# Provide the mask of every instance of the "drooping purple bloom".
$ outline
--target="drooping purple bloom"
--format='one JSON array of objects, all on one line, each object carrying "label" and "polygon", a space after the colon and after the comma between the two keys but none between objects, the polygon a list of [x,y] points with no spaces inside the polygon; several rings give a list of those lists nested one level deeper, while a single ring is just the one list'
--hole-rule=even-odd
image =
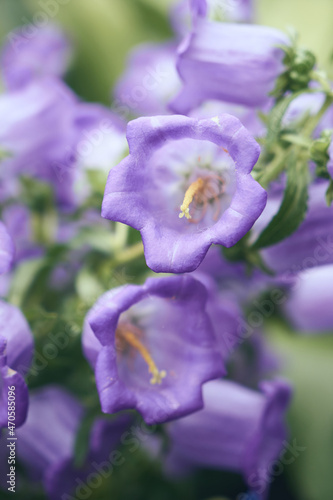
[{"label": "drooping purple bloom", "polygon": [[166,114],[170,113],[167,108],[167,104],[170,99],[180,88],[180,80],[175,66],[176,62],[176,45],[173,43],[165,43],[167,44],[151,45],[146,44],[135,48],[130,55],[125,73],[122,75],[115,88],[115,100],[114,105],[125,118],[143,116]]},{"label": "drooping purple bloom", "polygon": [[169,272],[178,273],[192,271],[200,264],[209,248],[214,243],[229,247],[233,245],[247,233],[263,210],[266,202],[266,193],[251,176],[251,171],[259,156],[259,146],[239,120],[229,115],[225,114],[211,119],[199,120],[181,116],[163,116],[137,119],[128,124],[127,135],[131,154],[109,172],[102,208],[103,217],[127,224],[140,231],[143,240],[147,265],[156,272]]},{"label": "drooping purple bloom", "polygon": [[[119,442],[121,435],[129,423],[129,419],[123,416],[113,421],[98,418],[94,423],[90,435],[88,453],[81,467],[76,467],[74,463],[74,452],[76,436],[84,416],[84,410],[81,404],[69,393],[60,387],[56,386],[48,386],[31,393],[28,418],[25,424],[17,433],[20,445],[18,449],[18,456],[33,480],[42,481],[50,500],[57,500],[63,496],[72,495],[84,485],[89,488],[90,481],[100,474],[99,465],[102,461],[111,460],[111,456]],[[107,464],[112,468],[112,463]]]},{"label": "drooping purple bloom", "polygon": [[196,467],[207,467],[230,470],[242,473],[251,489],[264,499],[269,484],[270,466],[278,458],[287,435],[284,421],[285,413],[289,403],[291,392],[290,386],[282,380],[277,380],[262,382],[260,387],[261,392],[248,389],[233,382],[220,380],[207,383],[203,388],[205,405],[204,409],[168,425],[168,432],[172,441],[168,464],[171,469],[190,470]]},{"label": "drooping purple bloom", "polygon": [[0,428],[7,427],[8,421],[8,393],[9,387],[15,386],[15,427],[21,426],[24,422],[26,418],[28,406],[28,390],[24,380],[24,376],[27,372],[31,364],[33,349],[33,340],[31,332],[27,322],[19,309],[3,301],[0,301],[0,325],[1,323],[0,335]]},{"label": "drooping purple bloom", "polygon": [[0,275],[8,271],[11,267],[13,261],[14,253],[14,247],[13,242],[4,224],[0,220]]},{"label": "drooping purple bloom", "polygon": [[12,90],[21,88],[36,79],[46,76],[61,77],[67,68],[71,53],[69,42],[62,32],[57,26],[48,24],[44,27],[26,26],[25,35],[17,31],[9,33],[7,37],[7,42],[3,50],[1,61],[1,69],[3,78],[7,89]]},{"label": "drooping purple bloom", "polygon": [[95,370],[97,386],[103,412],[111,413],[126,409],[137,409],[148,424],[168,421],[188,414],[202,407],[201,387],[204,382],[222,376],[224,372],[222,360],[217,351],[211,323],[205,311],[207,293],[203,285],[189,276],[175,276],[167,278],[148,279],[144,286],[130,285],[114,289],[103,295],[87,315],[83,335],[83,343],[85,354]]},{"label": "drooping purple bloom", "polygon": [[183,88],[170,104],[171,109],[175,112],[185,114],[207,100],[213,99],[251,106],[263,106],[269,102],[269,93],[273,90],[276,78],[283,72],[283,62],[284,53],[278,46],[289,43],[284,34],[272,28],[251,25],[211,22],[204,19],[198,18],[191,32],[183,41],[178,49],[177,69],[183,81]]},{"label": "drooping purple bloom", "polygon": [[332,306],[333,288],[333,265],[331,264],[306,270],[298,274],[288,300],[284,305],[284,309],[288,317],[296,329],[304,332],[327,332],[333,330],[333,310]]}]

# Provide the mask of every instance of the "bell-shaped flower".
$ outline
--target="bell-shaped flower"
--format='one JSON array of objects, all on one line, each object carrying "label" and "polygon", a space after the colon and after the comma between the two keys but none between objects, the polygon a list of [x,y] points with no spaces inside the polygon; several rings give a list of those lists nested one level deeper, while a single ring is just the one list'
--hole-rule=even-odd
[{"label": "bell-shaped flower", "polygon": [[203,404],[201,390],[203,382],[222,376],[224,372],[223,362],[218,352],[211,323],[205,311],[207,293],[203,285],[190,276],[174,276],[165,278],[149,278],[143,286],[129,285],[111,290],[102,296],[88,313],[86,318],[83,336],[84,353],[94,368],[102,409],[105,413],[112,413],[126,409],[137,409],[148,424],[166,421],[186,415],[201,408]]},{"label": "bell-shaped flower", "polygon": [[251,106],[265,106],[269,101],[269,93],[274,89],[276,79],[284,70],[283,62],[284,53],[280,46],[288,44],[288,39],[283,33],[275,29],[263,26],[214,22],[198,17],[191,32],[182,42],[178,49],[177,68],[184,85],[179,94],[171,101],[170,106],[174,112],[185,114],[199,106],[202,102],[213,99]]},{"label": "bell-shaped flower", "polygon": [[333,264],[311,268],[301,272],[297,276],[288,298],[283,307],[286,314],[295,329],[309,333],[330,332],[333,330],[333,310],[332,306],[333,286]]},{"label": "bell-shaped flower", "polygon": [[284,420],[286,410],[289,404],[291,393],[290,385],[281,380],[276,380],[261,382],[260,392],[243,387],[233,382],[220,380],[207,383],[203,388],[205,405],[204,409],[184,418],[168,424],[168,433],[171,439],[171,450],[166,462],[170,472],[188,471],[196,467],[220,468],[241,473],[245,478],[251,489],[257,493],[259,498],[263,498],[269,485],[271,466],[278,457],[284,445],[287,434]]},{"label": "bell-shaped flower", "polygon": [[179,273],[193,271],[200,263],[213,243],[231,247],[248,232],[265,207],[266,201],[266,191],[251,177],[251,171],[259,156],[259,146],[237,118],[224,114],[214,118],[201,120],[180,116],[161,116],[134,120],[128,124],[127,133],[130,155],[110,171],[103,200],[102,217],[127,224],[140,231],[143,240],[147,265],[156,272],[168,272]]}]

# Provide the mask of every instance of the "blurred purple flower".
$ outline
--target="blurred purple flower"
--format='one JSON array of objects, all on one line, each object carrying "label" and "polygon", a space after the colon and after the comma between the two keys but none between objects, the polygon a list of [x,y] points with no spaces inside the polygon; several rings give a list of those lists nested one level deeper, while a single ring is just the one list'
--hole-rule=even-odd
[{"label": "blurred purple flower", "polygon": [[[208,292],[208,297],[206,310],[212,323],[218,348],[224,362],[227,362],[237,345],[241,339],[240,334],[240,328],[242,313],[237,300],[230,300],[229,297],[225,297],[219,288],[218,284],[214,281],[213,277],[206,273],[200,271],[201,267],[191,275],[203,284]],[[205,260],[209,257],[207,256]]]},{"label": "blurred purple flower", "polygon": [[259,156],[259,146],[250,134],[236,118],[226,114],[210,119],[200,120],[179,116],[163,116],[137,119],[128,124],[127,135],[131,154],[109,172],[102,208],[103,217],[130,225],[141,232],[147,265],[156,272],[169,272],[178,273],[192,271],[200,264],[209,248],[214,243],[229,247],[241,239],[250,229],[263,210],[266,203],[266,192],[251,176],[251,171]]},{"label": "blurred purple flower", "polygon": [[0,428],[7,427],[8,421],[8,391],[11,386],[15,386],[15,427],[21,426],[24,422],[26,418],[28,407],[28,390],[24,380],[24,376],[29,369],[31,363],[33,351],[33,338],[28,324],[20,310],[14,306],[3,301],[0,301],[0,322],[1,326],[0,339]]},{"label": "blurred purple flower", "polygon": [[116,420],[110,421],[103,419],[97,419],[94,423],[90,435],[88,452],[81,467],[74,464],[74,451],[76,437],[84,415],[84,410],[81,404],[69,393],[60,387],[56,386],[47,386],[32,393],[31,392],[29,412],[26,423],[17,433],[20,445],[18,449],[18,456],[29,472],[32,479],[42,481],[51,500],[59,500],[62,496],[74,494],[75,490],[89,483],[90,477],[93,483],[93,476],[99,475],[99,471],[93,466],[109,458],[110,454],[118,444],[122,433],[126,428],[129,422],[128,418],[123,416]]},{"label": "blurred purple flower", "polygon": [[31,212],[22,204],[11,204],[3,209],[3,219],[6,224],[9,233],[15,245],[15,262],[40,256],[43,252],[42,247],[35,242],[33,237],[32,218]]},{"label": "blurred purple flower", "polygon": [[291,391],[290,386],[282,380],[274,380],[260,383],[261,392],[254,391],[243,387],[229,381],[213,381],[204,385],[204,409],[168,425],[168,432],[172,441],[170,454],[167,463],[172,472],[191,470],[196,466],[220,468],[242,473],[252,490],[264,498],[269,484],[270,465],[278,458],[287,434],[284,419],[286,410],[290,401]]},{"label": "blurred purple flower", "polygon": [[297,280],[291,292],[288,300],[284,305],[284,309],[288,317],[296,329],[304,332],[327,332],[333,330],[333,310],[332,306],[333,288],[333,264],[306,270],[302,272],[297,276]]},{"label": "blurred purple flower", "polygon": [[[76,111],[74,122],[74,126],[78,134],[78,140],[72,154],[76,159],[76,167],[74,171],[73,189],[77,205],[82,205],[87,197],[92,194],[92,186],[88,175],[96,173],[98,176],[98,184],[105,184],[109,170],[121,160],[127,152],[127,144],[125,132],[125,122],[109,109],[98,104],[80,103]],[[59,169],[60,178],[64,175],[66,179],[66,164],[62,173],[60,164]]]},{"label": "blurred purple flower", "polygon": [[7,229],[4,224],[0,220],[0,275],[10,270],[13,261],[14,253],[14,247],[12,239],[9,234]]},{"label": "blurred purple flower", "polygon": [[[77,140],[78,133],[73,125],[76,109],[78,105],[77,99],[67,87],[58,80],[47,78],[41,78],[18,90],[3,94],[0,98],[0,111],[2,118],[0,126],[0,140],[2,149],[10,155],[2,161],[2,173],[0,177],[2,186],[1,197],[5,198],[18,195],[18,180],[20,175],[36,177],[40,180],[53,184],[60,205],[67,206],[72,204],[72,188],[71,184],[72,168],[75,158],[68,156],[68,150],[72,151]],[[67,175],[66,182],[59,178],[57,168],[59,164],[67,167]]]},{"label": "blurred purple flower", "polygon": [[127,64],[125,73],[122,75],[115,88],[115,95],[117,107],[121,109],[122,115],[125,110],[126,118],[133,116],[149,116],[170,113],[167,108],[167,104],[170,99],[180,88],[180,80],[176,68],[176,45],[173,43],[165,43],[167,44],[153,45],[146,44],[135,48],[131,53]]},{"label": "blurred purple flower", "polygon": [[114,289],[102,296],[88,314],[86,318],[83,336],[83,343],[85,355],[95,369],[96,380],[103,412],[111,413],[125,409],[137,409],[148,424],[168,421],[188,414],[203,407],[201,387],[204,382],[222,376],[224,372],[223,363],[217,351],[212,326],[205,311],[207,294],[203,285],[189,276],[175,276],[167,278],[148,279],[144,286],[130,285]]},{"label": "blurred purple flower", "polygon": [[[261,320],[260,326],[264,325],[264,319],[276,312],[283,292],[278,287],[283,284],[279,278],[273,278],[256,269],[250,274],[246,272],[246,265],[242,263],[233,263],[225,260],[218,248],[212,246],[203,262],[192,275],[204,284],[209,293],[206,310],[212,322],[219,349],[224,361],[228,362],[228,375],[234,380],[247,386],[257,386],[259,381],[277,371],[279,364],[278,358],[271,350],[267,344],[257,323]],[[264,300],[259,296],[264,292],[269,292],[271,287],[276,294],[277,302],[274,302],[274,293]],[[256,320],[252,321],[252,310]],[[247,310],[247,315],[243,314],[243,310]]]},{"label": "blurred purple flower", "polygon": [[273,90],[277,78],[283,71],[283,61],[284,54],[279,45],[287,44],[288,40],[284,34],[272,28],[261,26],[235,24],[212,22],[198,18],[191,32],[183,41],[178,49],[178,56],[177,69],[183,81],[183,87],[179,94],[171,101],[170,106],[174,112],[186,114],[206,100],[214,99],[251,106],[265,106],[269,101],[269,92]]},{"label": "blurred purple flower", "polygon": [[3,50],[2,56],[0,64],[4,81],[8,90],[15,90],[21,88],[39,78],[45,76],[62,77],[67,68],[71,53],[71,48],[67,39],[61,30],[56,26],[48,24],[49,25],[34,30],[30,37],[24,36],[18,32],[12,31],[7,37],[8,41]]}]

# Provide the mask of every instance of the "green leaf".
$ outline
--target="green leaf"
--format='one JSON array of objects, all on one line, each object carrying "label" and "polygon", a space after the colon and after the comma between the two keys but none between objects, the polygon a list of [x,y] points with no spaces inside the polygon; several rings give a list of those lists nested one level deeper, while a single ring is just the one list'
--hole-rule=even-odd
[{"label": "green leaf", "polygon": [[303,159],[299,160],[295,159],[295,153],[290,156],[287,174],[287,184],[282,202],[279,210],[268,225],[262,232],[254,244],[252,248],[257,249],[276,244],[292,234],[299,226],[303,220],[307,211],[308,189],[308,168],[307,161]]}]

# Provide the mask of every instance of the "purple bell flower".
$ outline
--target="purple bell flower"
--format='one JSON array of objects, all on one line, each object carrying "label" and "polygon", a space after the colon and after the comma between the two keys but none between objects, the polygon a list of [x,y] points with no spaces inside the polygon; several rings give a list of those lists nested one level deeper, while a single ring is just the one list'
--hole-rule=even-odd
[{"label": "purple bell flower", "polygon": [[110,421],[103,419],[98,419],[94,422],[90,435],[88,453],[81,467],[76,467],[74,463],[74,451],[76,438],[84,413],[82,405],[69,393],[57,386],[48,386],[31,393],[29,413],[25,425],[17,432],[19,444],[18,451],[18,457],[25,466],[32,479],[36,481],[42,481],[50,500],[57,500],[79,492],[94,484],[94,478],[100,475],[99,465],[110,458],[119,442],[121,435],[129,423],[127,416],[122,416],[118,419]]},{"label": "purple bell flower", "polygon": [[333,330],[333,310],[332,306],[333,286],[333,264],[306,270],[298,274],[288,300],[284,305],[284,309],[288,318],[289,318],[295,328],[303,332],[327,332]]},{"label": "purple bell flower", "polygon": [[95,370],[96,381],[103,412],[112,413],[126,409],[137,409],[148,424],[163,422],[186,415],[201,408],[203,404],[201,392],[201,387],[204,382],[221,376],[225,373],[222,361],[217,350],[212,326],[205,310],[207,293],[203,285],[189,276],[175,276],[166,278],[148,279],[143,286],[129,285],[114,289],[104,294],[87,314],[83,336],[83,343],[85,355]]},{"label": "purple bell flower", "polygon": [[170,104],[171,109],[175,112],[185,114],[207,100],[215,99],[250,106],[265,106],[270,100],[268,95],[274,88],[276,79],[283,71],[283,65],[284,51],[278,46],[289,43],[287,37],[281,32],[272,28],[251,25],[211,22],[199,17],[195,23],[191,33],[184,39],[178,49],[177,69],[183,82],[183,88]]},{"label": "purple bell flower", "polygon": [[230,470],[243,474],[251,489],[257,493],[260,498],[264,498],[269,484],[269,476],[270,466],[278,458],[287,435],[284,421],[285,413],[289,403],[291,394],[290,386],[282,380],[277,380],[262,382],[260,386],[261,392],[245,388],[233,382],[220,380],[207,383],[203,388],[205,405],[204,409],[168,425],[168,432],[172,441],[170,454],[167,461],[169,470],[176,473],[180,470],[187,471],[199,466]]},{"label": "purple bell flower", "polygon": [[15,386],[15,419],[14,423],[16,428],[22,425],[26,418],[28,407],[28,390],[23,377],[27,372],[31,364],[33,351],[33,338],[29,326],[20,310],[14,306],[3,301],[0,301],[0,322],[1,326],[0,337],[0,427],[7,427],[8,421],[8,395],[9,387]]},{"label": "purple bell flower", "polygon": [[4,224],[0,220],[0,275],[10,270],[13,261],[14,251],[14,247],[13,242]]},{"label": "purple bell flower", "polygon": [[9,33],[7,37],[7,43],[3,50],[1,61],[1,68],[4,81],[8,90],[15,90],[21,88],[38,78],[46,76],[61,77],[66,71],[71,54],[71,50],[69,42],[62,32],[57,26],[49,24],[45,27],[38,28],[30,26],[32,32],[30,37],[14,32]]},{"label": "purple bell flower", "polygon": [[259,146],[237,118],[225,114],[214,118],[201,120],[180,116],[163,116],[137,119],[128,124],[127,135],[131,154],[109,172],[102,208],[102,217],[127,224],[140,231],[143,240],[147,265],[156,272],[168,272],[179,273],[193,271],[200,263],[213,243],[231,247],[248,232],[265,207],[266,201],[266,192],[251,176],[251,171],[259,156]]}]

